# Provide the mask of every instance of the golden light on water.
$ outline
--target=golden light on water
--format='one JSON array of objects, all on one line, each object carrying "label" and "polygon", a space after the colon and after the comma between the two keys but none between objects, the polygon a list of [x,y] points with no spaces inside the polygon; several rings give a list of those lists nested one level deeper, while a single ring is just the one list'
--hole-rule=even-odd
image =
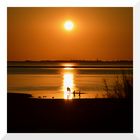
[{"label": "golden light on water", "polygon": [[[73,74],[71,73],[65,73],[63,79],[64,77],[63,81],[64,82],[63,85],[64,90],[63,88],[64,92],[64,99],[72,99],[73,97],[73,93],[72,95],[74,84]],[[67,91],[67,88],[70,88],[70,91]]]},{"label": "golden light on water", "polygon": [[68,68],[63,68],[66,70],[72,70],[74,68],[66,67]]},{"label": "golden light on water", "polygon": [[62,65],[65,66],[64,70],[73,70],[75,68],[71,67],[75,65],[73,64],[66,63]]}]

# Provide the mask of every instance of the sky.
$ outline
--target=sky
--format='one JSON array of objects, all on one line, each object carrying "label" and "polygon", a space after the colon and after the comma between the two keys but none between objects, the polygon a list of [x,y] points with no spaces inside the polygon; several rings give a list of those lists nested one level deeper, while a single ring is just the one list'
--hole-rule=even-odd
[{"label": "sky", "polygon": [[[98,60],[96,59],[105,60],[133,60],[133,8],[125,7],[99,7],[85,8],[67,7],[63,8],[53,7],[41,8],[29,7],[9,7],[7,15],[7,29],[8,57],[8,61],[41,60]],[[73,23],[74,27],[71,31],[67,31],[64,27],[64,22],[70,19]]]}]

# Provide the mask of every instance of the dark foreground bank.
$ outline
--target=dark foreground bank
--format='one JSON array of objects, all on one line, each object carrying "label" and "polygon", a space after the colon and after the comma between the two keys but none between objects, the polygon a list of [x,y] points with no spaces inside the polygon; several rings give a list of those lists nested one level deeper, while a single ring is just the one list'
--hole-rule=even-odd
[{"label": "dark foreground bank", "polygon": [[75,133],[107,133],[133,133],[133,104],[132,99],[75,99],[71,100],[57,99],[35,99],[31,98],[31,95],[27,94],[20,94],[8,93],[8,115],[7,120],[8,118],[8,133],[51,133],[55,133],[59,132],[64,133],[70,133],[68,132]]}]

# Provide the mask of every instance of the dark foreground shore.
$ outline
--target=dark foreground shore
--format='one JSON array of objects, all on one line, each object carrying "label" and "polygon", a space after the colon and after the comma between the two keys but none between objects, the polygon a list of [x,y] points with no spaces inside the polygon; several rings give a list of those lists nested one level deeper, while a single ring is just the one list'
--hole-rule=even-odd
[{"label": "dark foreground shore", "polygon": [[133,104],[132,99],[75,99],[71,100],[57,99],[35,99],[31,98],[31,95],[27,94],[20,94],[8,93],[8,107],[7,105],[8,113],[7,117],[8,121],[7,128],[8,133],[59,133],[57,132],[66,133],[122,133],[133,133]]}]

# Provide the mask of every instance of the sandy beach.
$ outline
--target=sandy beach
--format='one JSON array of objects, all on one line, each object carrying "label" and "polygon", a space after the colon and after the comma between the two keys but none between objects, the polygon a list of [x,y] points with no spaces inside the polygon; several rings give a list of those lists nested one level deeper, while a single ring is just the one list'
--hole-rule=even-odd
[{"label": "sandy beach", "polygon": [[133,105],[132,99],[94,99],[74,99],[70,100],[60,99],[39,99],[31,98],[31,94],[26,94],[8,93],[8,126],[8,133],[52,133],[99,133],[133,133]]}]

